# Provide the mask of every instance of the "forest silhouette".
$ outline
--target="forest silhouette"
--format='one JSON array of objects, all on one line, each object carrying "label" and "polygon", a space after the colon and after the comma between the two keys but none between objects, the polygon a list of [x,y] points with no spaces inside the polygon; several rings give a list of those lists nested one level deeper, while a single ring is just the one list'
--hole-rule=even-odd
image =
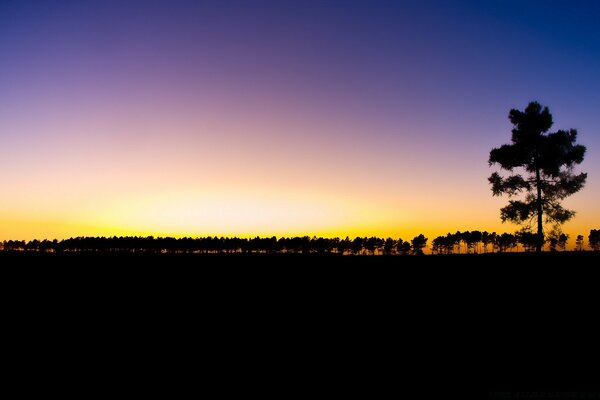
[{"label": "forest silhouette", "polygon": [[[206,237],[190,238],[124,236],[104,237],[78,237],[61,240],[6,240],[0,243],[1,250],[5,252],[25,251],[30,252],[77,252],[166,253],[207,254],[247,254],[251,253],[270,254],[320,254],[343,255],[422,255],[427,246],[428,239],[421,233],[409,242],[402,239],[372,237],[338,238],[308,237],[259,237],[249,238],[227,237]],[[526,231],[499,234],[492,232],[474,230],[452,233],[432,239],[430,250],[432,254],[470,254],[516,252],[531,252],[536,250],[537,242],[537,235]],[[586,246],[582,235],[578,235],[575,249],[581,251],[588,247],[595,251],[600,251],[600,230],[592,229],[588,236],[588,242]],[[546,244],[549,251],[565,251],[570,236],[564,234],[560,237],[548,240]]]}]

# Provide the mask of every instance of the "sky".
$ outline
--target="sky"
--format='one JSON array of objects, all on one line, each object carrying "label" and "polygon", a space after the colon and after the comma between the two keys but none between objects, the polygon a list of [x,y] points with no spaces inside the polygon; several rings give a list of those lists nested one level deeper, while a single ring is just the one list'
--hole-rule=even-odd
[{"label": "sky", "polygon": [[588,154],[578,170],[588,173],[587,187],[564,202],[578,213],[563,229],[573,237],[600,228],[600,77],[600,1],[422,1],[172,1],[50,1],[0,1],[0,240],[108,235],[203,236],[377,236],[409,239],[421,232],[431,238],[459,230],[515,231],[518,227],[500,222],[500,209],[508,199],[493,197],[486,177],[496,170],[488,165],[489,150],[510,141],[509,109],[523,109],[532,100],[548,106],[554,117],[554,130],[576,128]]}]

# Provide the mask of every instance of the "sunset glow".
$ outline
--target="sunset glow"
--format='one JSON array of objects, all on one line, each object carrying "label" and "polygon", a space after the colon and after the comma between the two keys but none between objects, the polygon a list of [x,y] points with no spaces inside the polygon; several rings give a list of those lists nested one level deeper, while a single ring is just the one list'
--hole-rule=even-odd
[{"label": "sunset glow", "polygon": [[515,231],[518,227],[500,222],[499,211],[507,198],[493,198],[486,178],[494,171],[487,163],[490,150],[510,140],[509,110],[537,100],[551,108],[555,122],[553,130],[575,128],[588,151],[580,169],[589,173],[586,187],[564,203],[578,215],[563,228],[572,238],[600,227],[600,160],[600,95],[600,7],[597,2],[457,2],[274,2],[98,1],[15,2],[0,4],[0,166],[3,174],[0,201],[0,240],[106,235],[205,236],[376,236],[409,239],[422,232],[430,238],[459,230]]}]

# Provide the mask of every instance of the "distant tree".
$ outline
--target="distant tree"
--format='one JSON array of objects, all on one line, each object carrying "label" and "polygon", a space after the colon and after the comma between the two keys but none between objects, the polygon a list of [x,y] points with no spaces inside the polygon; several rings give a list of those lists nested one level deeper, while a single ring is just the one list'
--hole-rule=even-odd
[{"label": "distant tree", "polygon": [[374,255],[375,251],[375,242],[373,237],[369,238],[370,237],[365,237],[363,241],[363,250],[368,254]]},{"label": "distant tree", "polygon": [[350,250],[352,243],[348,236],[346,236],[346,238],[338,242],[338,246],[337,249],[338,253],[343,255],[344,254],[348,251]]},{"label": "distant tree", "polygon": [[432,240],[432,244],[431,247],[432,254],[441,254],[444,248],[443,245],[443,241],[444,237],[442,236],[438,236]]},{"label": "distant tree", "polygon": [[400,255],[406,255],[410,253],[411,249],[411,244],[407,241],[403,241],[401,238],[396,241],[396,252]]},{"label": "distant tree", "polygon": [[559,247],[563,252],[566,248],[566,246],[570,235],[565,234],[559,229],[554,229],[548,233],[548,242],[550,251],[556,251]]},{"label": "distant tree", "polygon": [[461,243],[463,240],[463,233],[459,231],[458,231],[453,234],[453,235],[448,234],[450,235],[449,241],[453,241],[457,252],[458,252],[459,255],[461,252]]},{"label": "distant tree", "polygon": [[590,247],[595,251],[599,251],[600,249],[600,228],[599,230],[591,229],[588,238],[588,242]]},{"label": "distant tree", "polygon": [[34,251],[39,251],[40,249],[40,241],[36,239],[34,239],[30,241],[25,245],[25,250]]},{"label": "distant tree", "polygon": [[411,247],[413,254],[418,255],[422,255],[423,253],[423,248],[425,248],[428,240],[423,234],[420,234],[412,239],[411,243]]},{"label": "distant tree", "polygon": [[42,240],[39,247],[40,249],[40,251],[45,252],[55,251],[53,244],[55,244],[54,243],[46,239],[45,239],[43,240]]},{"label": "distant tree", "polygon": [[532,233],[529,229],[523,229],[515,233],[514,238],[515,236],[515,242],[522,245],[524,251],[529,252],[536,250],[537,240],[537,234]]},{"label": "distant tree", "polygon": [[583,251],[584,245],[584,239],[583,235],[577,235],[575,245],[575,249],[578,251]]},{"label": "distant tree", "polygon": [[457,251],[459,255],[461,251],[461,246],[462,234],[459,230],[453,234],[449,233],[446,236],[447,253],[451,254],[455,251]]},{"label": "distant tree", "polygon": [[555,252],[558,244],[558,238],[556,235],[552,235],[550,234],[547,241],[549,246],[549,250],[552,252]]},{"label": "distant tree", "polygon": [[363,242],[364,244],[363,238],[359,237],[357,237],[352,241],[351,245],[351,249],[352,253],[356,255],[360,254],[363,250]]},{"label": "distant tree", "polygon": [[431,249],[432,253],[437,254],[452,254],[456,249],[460,250],[460,241],[462,240],[463,234],[459,232],[455,234],[449,233],[444,236],[439,236],[433,239]]},{"label": "distant tree", "polygon": [[483,231],[481,235],[481,241],[483,245],[483,249],[484,253],[487,253],[488,249],[488,245],[490,244],[492,240],[491,241],[492,238],[489,232],[485,231]]},{"label": "distant tree", "polygon": [[489,241],[492,245],[492,252],[496,252],[499,251],[499,237],[497,233],[496,232],[492,232],[489,236]]},{"label": "distant tree", "polygon": [[454,233],[456,234],[449,233],[445,236],[441,236],[437,238],[436,243],[439,247],[439,251],[445,254],[453,254],[456,249],[460,254],[460,242],[463,235],[459,232]]},{"label": "distant tree", "polygon": [[396,246],[396,241],[393,239],[389,237],[385,240],[383,247],[383,252],[385,255],[389,255],[393,254],[394,251]]},{"label": "distant tree", "polygon": [[472,250],[477,253],[477,244],[482,240],[482,235],[480,231],[466,231],[461,234],[461,238],[465,245],[465,250],[467,254]]},{"label": "distant tree", "polygon": [[[469,231],[465,231],[461,233],[460,234],[460,241],[465,244],[464,245],[465,250],[465,254],[469,253],[472,246],[471,232]],[[459,233],[458,231],[457,234]]]},{"label": "distant tree", "polygon": [[311,241],[311,246],[314,251],[319,254],[325,254],[328,250],[328,244],[329,244],[327,239],[320,237],[318,238],[314,237]]},{"label": "distant tree", "polygon": [[374,255],[379,251],[382,246],[383,248],[384,241],[381,239],[377,237],[370,237],[364,239],[363,246],[366,251],[372,255]]},{"label": "distant tree", "polygon": [[335,237],[335,238],[326,239],[327,243],[327,247],[326,252],[329,254],[335,253],[337,250],[340,239],[339,237]]},{"label": "distant tree", "polygon": [[508,233],[504,233],[502,234],[497,236],[497,243],[496,241],[497,247],[499,252],[504,252],[511,248],[515,247],[518,242],[517,243],[517,238],[515,235]]},{"label": "distant tree", "polygon": [[471,242],[474,247],[474,249],[475,253],[479,253],[479,248],[478,244],[482,241],[483,236],[481,231],[475,230],[471,231],[471,235],[470,236]]},{"label": "distant tree", "polygon": [[384,243],[385,245],[385,240],[381,238],[377,237],[372,238],[372,239],[374,243],[374,247],[375,251],[373,254],[381,253],[383,251]]},{"label": "distant tree", "polygon": [[542,108],[538,102],[531,102],[523,112],[512,108],[508,116],[513,126],[511,143],[491,150],[489,158],[489,165],[499,164],[500,168],[509,171],[511,175],[504,177],[495,171],[488,179],[492,186],[493,196],[499,196],[505,194],[510,198],[524,194],[524,198],[520,200],[509,200],[509,204],[501,209],[502,222],[509,221],[520,224],[531,224],[537,217],[537,232],[536,251],[541,252],[544,241],[544,222],[559,225],[571,219],[576,212],[562,208],[560,201],[584,188],[587,173],[574,174],[574,166],[582,162],[587,148],[576,143],[577,131],[573,129],[567,131],[559,130],[553,133],[545,134],[553,125],[552,116],[547,107]]},{"label": "distant tree", "polygon": [[558,243],[558,247],[563,251],[565,251],[569,239],[569,235],[564,233],[561,233],[559,236]]}]

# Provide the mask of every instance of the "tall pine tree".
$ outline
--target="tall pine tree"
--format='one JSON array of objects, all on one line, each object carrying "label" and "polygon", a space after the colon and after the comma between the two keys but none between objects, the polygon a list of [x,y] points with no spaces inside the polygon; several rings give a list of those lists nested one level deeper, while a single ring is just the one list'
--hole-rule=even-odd
[{"label": "tall pine tree", "polygon": [[537,221],[537,236],[536,251],[541,252],[544,241],[544,223],[553,224],[555,229],[575,215],[574,211],[566,209],[560,204],[562,200],[582,189],[587,177],[586,173],[575,174],[574,167],[583,161],[586,150],[585,146],[576,144],[577,130],[559,130],[553,133],[547,133],[554,123],[550,111],[536,102],[532,102],[522,111],[513,108],[508,115],[513,125],[511,143],[492,149],[489,158],[490,166],[497,164],[502,170],[508,171],[508,177],[495,172],[489,178],[494,196],[508,195],[509,204],[501,209],[502,222],[509,221],[521,224],[530,224]]}]

